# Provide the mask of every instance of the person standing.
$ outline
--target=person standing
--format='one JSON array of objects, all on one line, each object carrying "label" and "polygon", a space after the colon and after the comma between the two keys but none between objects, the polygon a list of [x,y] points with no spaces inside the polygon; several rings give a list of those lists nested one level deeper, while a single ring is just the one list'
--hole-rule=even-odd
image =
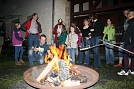
[{"label": "person standing", "polygon": [[5,28],[4,23],[1,19],[0,24],[0,56],[2,56],[1,51],[2,53],[2,46],[4,42],[4,37],[6,33],[6,29]]},{"label": "person standing", "polygon": [[[82,39],[82,44],[80,48],[85,48],[89,46],[90,44],[91,46],[90,34],[91,36],[90,28],[91,30],[91,24],[89,20],[90,19],[84,19],[83,22],[84,25],[81,31]],[[86,66],[89,64],[90,60],[90,50],[85,50],[87,51],[79,51],[78,58],[78,64],[82,64],[83,55],[85,52],[85,57],[83,65],[84,64]]]},{"label": "person standing", "polygon": [[[123,36],[122,41],[122,42],[120,43],[125,44],[124,47],[125,49],[130,51],[134,53],[134,31],[133,33],[134,29],[134,11],[130,11],[132,12],[129,12],[128,17],[129,19],[128,24],[129,24],[126,31],[125,32]],[[130,74],[134,75],[134,54],[130,53],[132,54],[128,53],[130,52],[124,51],[123,57],[124,59],[124,69],[119,72],[116,73],[119,75],[128,75],[130,72]],[[131,57],[131,68],[130,69],[128,68],[129,62],[129,57]]]},{"label": "person standing", "polygon": [[61,18],[58,20],[58,24],[55,25],[54,28],[53,32],[54,36],[54,43],[56,46],[57,48],[59,46],[58,41],[58,35],[59,37],[62,31],[62,28],[66,28],[64,24],[63,23],[62,19]]},{"label": "person standing", "polygon": [[[23,49],[22,45],[23,41],[22,32],[21,34],[20,27],[21,27],[20,22],[16,22],[15,24],[15,28],[12,34],[12,43],[15,48],[15,65],[22,65],[19,63],[26,63],[22,60],[23,54]],[[19,62],[18,59],[18,54],[19,56]],[[20,52],[20,53],[19,54],[19,52]]]},{"label": "person standing", "polygon": [[69,36],[68,34],[66,40],[65,44],[67,45],[67,49],[70,56],[71,59],[72,57],[72,64],[75,64],[75,58],[77,46],[78,37],[76,33],[75,34],[76,28],[73,26],[70,27],[70,31]]},{"label": "person standing", "polygon": [[[103,22],[99,19],[98,20],[98,16],[94,14],[92,16],[91,14],[90,20],[92,21],[92,25],[93,29],[89,30],[91,31],[91,45],[94,46],[100,44],[100,39],[102,39],[103,32],[104,28]],[[94,49],[93,47],[94,59],[94,65],[97,67],[101,67],[100,51],[99,47],[95,47]]]},{"label": "person standing", "polygon": [[66,28],[63,27],[61,32],[62,33],[57,36],[58,38],[58,44],[61,45],[65,45],[66,37],[67,37],[67,33]]},{"label": "person standing", "polygon": [[[128,23],[129,18],[128,20],[128,13],[132,10],[129,9],[127,9],[123,11],[123,14],[126,18],[124,22],[123,28],[124,26],[124,32],[123,33],[125,33],[125,31],[126,31],[129,24]],[[118,64],[114,65],[116,67],[122,67],[123,57],[123,50],[119,48],[118,50],[119,52],[118,51],[119,60]],[[131,59],[129,57],[129,68],[131,64]],[[124,48],[124,45],[126,44],[120,44],[120,47]]]},{"label": "person standing", "polygon": [[[107,26],[104,27],[104,31],[103,32],[104,34],[103,39],[105,42],[114,43],[115,43],[115,27],[112,23],[112,21],[109,17],[107,20]],[[106,64],[112,64],[113,66],[114,62],[114,49],[113,51],[114,47],[114,46],[109,45],[105,44],[105,48],[106,58]]]},{"label": "person standing", "polygon": [[38,42],[40,34],[42,31],[41,25],[38,21],[38,14],[37,13],[33,13],[32,18],[33,19],[30,19],[24,23],[22,24],[21,29],[24,31],[26,31],[25,36],[27,39],[28,37],[28,58],[30,63],[30,67],[34,66],[33,61],[34,61],[33,54],[33,49],[34,47]]}]

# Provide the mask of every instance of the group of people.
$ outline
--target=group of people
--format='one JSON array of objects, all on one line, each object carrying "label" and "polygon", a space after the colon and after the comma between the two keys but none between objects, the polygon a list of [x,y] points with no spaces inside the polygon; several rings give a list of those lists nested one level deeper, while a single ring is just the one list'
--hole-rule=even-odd
[{"label": "group of people", "polygon": [[[134,74],[134,54],[130,53],[119,48],[119,64],[115,65],[114,64],[114,47],[113,45],[109,45],[106,43],[114,44],[116,43],[115,34],[115,27],[113,23],[112,25],[112,21],[111,18],[107,18],[106,24],[108,25],[104,26],[103,22],[100,20],[96,14],[92,14],[90,17],[83,20],[83,26],[81,29],[74,23],[71,24],[69,30],[67,30],[65,25],[61,19],[58,20],[58,24],[56,24],[53,30],[54,39],[54,43],[58,48],[60,45],[64,45],[68,52],[72,60],[72,64],[79,63],[77,64],[82,64],[86,66],[90,64],[90,49],[84,50],[79,50],[81,49],[90,47],[95,46],[97,47],[95,47],[91,49],[93,51],[94,57],[94,65],[97,67],[102,67],[101,63],[100,52],[99,46],[96,46],[103,42],[105,46],[106,60],[106,64],[111,64],[118,68],[118,66],[122,67],[122,59],[124,59],[124,68],[125,69],[120,72],[117,73],[120,75],[128,75],[128,73]],[[14,47],[15,45],[15,64],[17,65],[21,65],[21,63],[26,63],[22,60],[23,52],[23,48],[22,46],[23,42],[23,38],[20,30],[25,31],[25,36],[28,40],[28,57],[30,65],[30,67],[34,67],[34,61],[38,61],[38,64],[43,64],[44,62],[44,58],[46,54],[52,55],[46,42],[47,38],[44,34],[40,35],[42,32],[41,24],[38,21],[38,15],[39,14],[35,13],[32,16],[32,18],[28,20],[21,25],[19,21],[15,23],[15,28],[12,34],[12,43]],[[133,31],[134,27],[134,11],[130,11],[129,9],[125,10],[124,9],[124,14],[127,18],[124,23],[124,33],[120,41],[120,47],[124,48],[132,52],[134,52],[134,35]],[[1,39],[2,39],[2,35],[6,32],[1,32],[3,31],[1,29],[0,38]],[[76,55],[77,57],[78,60],[76,60]],[[19,56],[19,61],[18,58],[18,54]],[[0,26],[1,28],[1,23]],[[0,44],[1,45],[1,41]],[[0,47],[1,50],[1,46]]]}]

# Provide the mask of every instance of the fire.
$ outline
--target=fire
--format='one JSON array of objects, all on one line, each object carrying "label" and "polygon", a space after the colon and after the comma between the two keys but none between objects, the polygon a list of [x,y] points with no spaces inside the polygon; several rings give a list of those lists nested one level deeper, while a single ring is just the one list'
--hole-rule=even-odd
[{"label": "fire", "polygon": [[[67,64],[67,65],[69,69],[72,65],[70,62],[71,58],[69,57],[68,53],[65,49],[65,46],[64,45],[60,45],[58,49],[54,44],[54,46],[50,46],[50,50],[53,56],[57,56],[59,60],[65,60]],[[51,59],[50,55],[46,55],[44,61],[45,59],[45,63],[47,63],[47,64],[51,62],[52,58]],[[53,70],[56,70],[59,74],[59,69],[58,62],[57,60],[53,67]]]},{"label": "fire", "polygon": [[[72,75],[79,75],[80,73],[80,71],[78,71],[78,67],[76,65],[72,67],[72,64],[69,62],[72,60],[69,55],[67,51],[65,50],[65,46],[64,45],[60,45],[58,49],[54,44],[54,46],[50,46],[50,50],[53,56],[57,56],[58,58],[58,59],[54,65],[53,66],[53,70],[55,70],[59,73],[60,73],[59,69],[58,60],[65,60],[66,63],[68,67],[69,70],[70,68],[71,74]],[[45,63],[49,64],[51,62],[52,58],[51,59],[50,55],[46,55],[44,61],[45,59]],[[76,71],[71,71],[72,69]]]}]

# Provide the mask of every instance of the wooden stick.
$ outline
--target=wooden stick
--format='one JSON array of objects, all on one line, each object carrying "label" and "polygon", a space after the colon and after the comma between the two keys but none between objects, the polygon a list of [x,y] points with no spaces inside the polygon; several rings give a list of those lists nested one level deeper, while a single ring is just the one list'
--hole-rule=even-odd
[{"label": "wooden stick", "polygon": [[89,47],[80,49],[80,51],[82,51],[94,48],[105,44],[97,44],[99,45],[91,46],[89,44]]},{"label": "wooden stick", "polygon": [[54,57],[50,63],[49,63],[38,77],[37,79],[36,79],[38,83],[41,83],[41,80],[45,79],[45,78],[47,75],[51,70],[56,61],[58,61],[58,57],[56,56],[55,56]]},{"label": "wooden stick", "polygon": [[102,40],[100,41],[102,41],[106,44],[119,48],[123,50],[132,54],[134,54],[134,53],[128,50],[121,47],[114,44],[109,43]]}]

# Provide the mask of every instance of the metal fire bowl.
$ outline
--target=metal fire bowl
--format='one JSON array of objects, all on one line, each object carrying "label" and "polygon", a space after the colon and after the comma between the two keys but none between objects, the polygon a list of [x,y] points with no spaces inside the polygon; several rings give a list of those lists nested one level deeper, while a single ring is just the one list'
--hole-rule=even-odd
[{"label": "metal fire bowl", "polygon": [[77,64],[78,69],[80,72],[82,76],[86,76],[87,78],[87,82],[85,83],[80,84],[82,85],[75,86],[61,87],[55,87],[42,85],[36,82],[34,82],[33,78],[31,73],[32,73],[33,70],[38,70],[39,68],[46,67],[46,64],[42,65],[41,65],[30,68],[25,71],[23,77],[24,75],[24,80],[30,85],[36,88],[43,89],[83,89],[89,87],[93,85],[97,82],[99,78],[99,74],[94,70],[90,68],[78,65]]}]

